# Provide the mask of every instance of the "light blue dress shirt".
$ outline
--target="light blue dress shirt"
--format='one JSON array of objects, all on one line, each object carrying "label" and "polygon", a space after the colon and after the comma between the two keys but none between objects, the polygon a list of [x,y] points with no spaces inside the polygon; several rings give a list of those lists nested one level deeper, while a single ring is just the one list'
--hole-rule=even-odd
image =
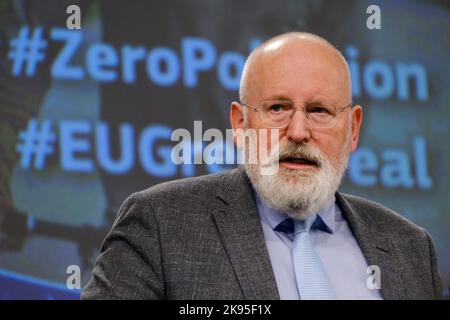
[{"label": "light blue dress shirt", "polygon": [[[312,224],[310,237],[314,247],[325,268],[338,299],[381,299],[379,290],[367,288],[367,279],[371,276],[367,272],[367,263],[358,244],[334,199],[333,199],[328,207],[309,217],[306,224]],[[266,206],[260,198],[256,196],[258,210],[266,243],[278,288],[280,299],[285,300],[292,300],[299,299],[291,253],[294,237],[292,220],[286,215]]]}]

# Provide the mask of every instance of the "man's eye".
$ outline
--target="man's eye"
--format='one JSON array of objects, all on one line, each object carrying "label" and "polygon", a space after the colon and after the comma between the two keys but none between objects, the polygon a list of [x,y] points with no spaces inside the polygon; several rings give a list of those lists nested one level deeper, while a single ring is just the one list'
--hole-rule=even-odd
[{"label": "man's eye", "polygon": [[322,114],[328,114],[330,113],[328,109],[321,107],[315,107],[310,110],[310,113],[320,114],[324,113]]},{"label": "man's eye", "polygon": [[284,109],[282,105],[278,104],[274,104],[276,105],[272,105],[270,108],[270,111],[277,112],[283,111],[283,109]]}]

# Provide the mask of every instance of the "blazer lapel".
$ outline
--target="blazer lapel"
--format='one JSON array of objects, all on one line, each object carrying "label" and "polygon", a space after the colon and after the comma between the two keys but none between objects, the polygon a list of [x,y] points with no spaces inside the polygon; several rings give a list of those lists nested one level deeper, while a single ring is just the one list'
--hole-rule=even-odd
[{"label": "blazer lapel", "polygon": [[242,166],[240,166],[230,175],[225,176],[219,189],[217,196],[219,199],[219,207],[213,211],[213,218],[215,222],[220,236],[235,272],[237,278],[246,299],[279,299],[277,286],[266,245],[252,189],[250,183]]},{"label": "blazer lapel", "polygon": [[396,254],[395,241],[391,236],[385,233],[376,226],[371,220],[377,217],[372,217],[359,207],[351,205],[351,200],[339,193],[336,193],[336,200],[352,231],[364,255],[369,266],[374,265],[380,267],[381,285],[380,292],[383,298],[388,300],[405,299],[407,295],[403,281],[400,268],[397,267],[402,264],[398,260],[398,255]]}]

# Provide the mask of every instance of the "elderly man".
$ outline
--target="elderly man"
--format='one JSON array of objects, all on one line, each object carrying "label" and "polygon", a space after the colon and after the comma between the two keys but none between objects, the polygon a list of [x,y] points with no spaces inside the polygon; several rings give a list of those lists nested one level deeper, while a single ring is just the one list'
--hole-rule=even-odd
[{"label": "elderly man", "polygon": [[[227,172],[165,183],[134,194],[125,201],[111,231],[105,240],[90,281],[81,295],[85,299],[113,299],[118,298],[147,299],[440,299],[441,286],[433,243],[428,233],[382,205],[337,191],[345,171],[350,153],[356,149],[362,120],[362,107],[351,103],[351,83],[348,66],[341,54],[327,41],[315,35],[304,33],[289,33],[272,38],[254,50],[247,60],[243,72],[240,91],[241,103],[232,102],[230,116],[233,129],[267,130],[278,134],[277,153],[273,156],[250,163]],[[263,174],[262,166],[277,166],[274,174]],[[266,143],[258,140],[258,148]],[[276,145],[268,144],[273,151]]]}]

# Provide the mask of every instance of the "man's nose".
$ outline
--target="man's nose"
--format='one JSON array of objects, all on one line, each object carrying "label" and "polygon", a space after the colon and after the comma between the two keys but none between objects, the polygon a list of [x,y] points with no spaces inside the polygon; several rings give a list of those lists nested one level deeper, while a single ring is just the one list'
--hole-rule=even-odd
[{"label": "man's nose", "polygon": [[294,113],[292,117],[291,121],[287,129],[286,136],[291,140],[298,142],[306,141],[306,142],[310,140],[311,134],[310,127],[304,111],[300,110]]}]

